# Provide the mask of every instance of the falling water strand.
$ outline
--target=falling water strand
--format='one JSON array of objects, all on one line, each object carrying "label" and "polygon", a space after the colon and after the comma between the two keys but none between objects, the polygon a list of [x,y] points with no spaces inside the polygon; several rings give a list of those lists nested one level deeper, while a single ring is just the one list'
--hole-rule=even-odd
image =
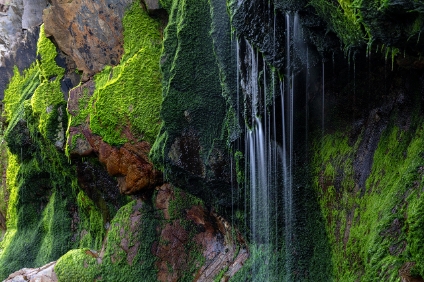
[{"label": "falling water strand", "polygon": [[[258,55],[251,46],[247,44],[250,51],[251,66],[250,81],[251,107],[252,112],[251,121],[251,129],[247,129],[250,171],[249,179],[251,199],[250,203],[251,219],[250,225],[251,229],[251,238],[256,246],[261,252],[268,253],[270,246],[270,205],[268,175],[268,171],[267,158],[268,154],[267,141],[267,134],[263,131],[267,128],[265,127],[262,120],[266,119],[265,115],[261,116],[260,99],[260,90],[258,84],[259,66]],[[264,267],[267,269],[262,268],[261,272],[265,273],[265,276],[269,275],[269,257],[265,255]],[[253,274],[254,276],[258,273],[257,264],[254,264]],[[262,279],[268,279],[262,276]],[[264,93],[266,91],[264,86]]]},{"label": "falling water strand", "polygon": [[325,127],[325,64],[323,60],[322,62],[322,138],[324,137]]},{"label": "falling water strand", "polygon": [[[286,258],[285,256],[286,264],[285,268],[286,270],[286,281],[291,281],[291,273],[292,263],[291,259],[293,235],[292,232],[292,157],[292,149],[293,141],[292,143],[293,121],[293,106],[292,102],[293,98],[292,79],[291,54],[292,32],[292,15],[286,12],[286,77],[285,75],[286,85],[285,90],[283,94],[286,94],[286,98],[288,103],[287,107],[288,116],[287,120],[288,124],[288,135],[284,127],[283,132],[283,157],[284,197],[285,230],[285,242]],[[284,109],[283,111],[283,124],[286,123]],[[288,141],[287,145],[286,139]]]},{"label": "falling water strand", "polygon": [[306,51],[306,77],[305,82],[306,80],[305,87],[305,146],[305,159],[308,159],[308,132],[309,128],[308,124],[309,116],[309,108],[308,104],[309,96],[309,80],[310,76],[309,61],[309,49],[307,46]]},{"label": "falling water strand", "polygon": [[[259,252],[258,260],[253,259],[251,273],[251,281],[281,281],[282,275],[286,276],[284,281],[293,281],[294,260],[293,255],[295,251],[293,187],[293,179],[295,161],[294,154],[294,118],[295,86],[298,81],[294,65],[302,59],[307,61],[307,76],[309,73],[308,50],[302,49],[301,32],[298,15],[294,13],[286,13],[286,49],[285,56],[286,62],[284,79],[278,79],[275,72],[268,69],[266,62],[254,48],[246,40],[246,50],[241,53],[239,43],[236,44],[237,60],[237,109],[241,112],[239,97],[244,92],[247,106],[246,111],[250,114],[246,117],[245,160],[245,181],[246,185],[245,194],[245,209],[249,211],[251,217],[245,221],[250,228],[250,239],[254,249]],[[283,255],[284,267],[271,269],[270,258],[277,253]],[[274,23],[273,54],[275,59],[277,41],[275,36],[276,22],[276,16],[274,11]],[[305,97],[306,109],[308,101],[308,92]],[[246,65],[246,69],[239,71],[241,65]],[[306,78],[306,91],[310,85]],[[281,98],[281,106],[275,103]],[[238,92],[241,83],[243,92]],[[303,57],[299,58],[300,52]]]}]

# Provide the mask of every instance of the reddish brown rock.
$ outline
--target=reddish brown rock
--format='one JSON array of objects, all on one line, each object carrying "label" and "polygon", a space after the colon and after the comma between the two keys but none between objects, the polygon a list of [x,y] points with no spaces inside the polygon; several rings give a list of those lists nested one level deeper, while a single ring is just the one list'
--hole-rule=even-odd
[{"label": "reddish brown rock", "polygon": [[[196,263],[196,258],[190,257],[200,252],[205,260],[199,267],[193,278],[193,281],[213,281],[216,277],[223,269],[227,269],[223,278],[227,280],[235,274],[243,265],[249,256],[249,254],[241,237],[230,225],[227,221],[213,213],[208,211],[199,205],[195,205],[181,213],[185,215],[185,219],[176,218],[170,221],[161,229],[160,237],[157,244],[153,248],[153,252],[158,258],[156,265],[158,268],[158,281],[177,281],[187,271],[191,263]],[[169,202],[175,199],[174,191],[172,186],[168,184],[164,184],[158,190],[155,204],[157,208],[163,211],[166,220],[174,217],[170,215]],[[190,224],[182,223],[187,220]]]},{"label": "reddish brown rock", "polygon": [[97,155],[101,163],[105,165],[107,172],[112,176],[118,177],[117,178],[121,194],[134,194],[154,188],[161,183],[162,179],[161,173],[153,168],[153,164],[149,160],[150,145],[147,141],[135,142],[129,142],[120,147],[114,147],[103,141],[101,137],[92,133],[88,128],[75,127],[70,129],[70,136],[79,136],[74,145],[71,154],[79,154],[83,156],[92,153]]},{"label": "reddish brown rock", "polygon": [[78,69],[83,71],[83,80],[86,80],[107,65],[114,65],[118,64],[123,53],[123,33],[122,20],[125,9],[132,1],[128,0],[120,1],[114,1],[117,3],[112,4],[108,1],[102,0],[76,0],[70,1],[66,0],[52,0],[50,7],[44,10],[43,15],[43,20],[45,24],[45,31],[47,36],[52,36],[62,51],[74,60]]},{"label": "reddish brown rock", "polygon": [[401,282],[424,282],[424,279],[420,277],[418,277],[411,275],[411,270],[415,265],[417,263],[413,262],[407,262],[399,269],[399,273],[401,280]]},{"label": "reddish brown rock", "polygon": [[[114,147],[104,142],[100,136],[93,134],[89,128],[89,115],[82,120],[80,125],[69,128],[68,147],[71,156],[87,156],[93,154],[97,155],[101,163],[104,164],[109,174],[116,177],[122,194],[135,194],[143,190],[145,191],[153,188],[157,185],[161,183],[162,177],[161,173],[153,168],[153,164],[149,161],[150,144],[145,141],[139,142],[132,136],[129,130],[124,130],[125,135],[130,141],[120,147]],[[95,88],[95,83],[91,80],[73,89],[69,93],[68,105],[67,107],[69,114],[75,119],[81,110],[79,106],[87,107],[90,99],[94,92]]]}]

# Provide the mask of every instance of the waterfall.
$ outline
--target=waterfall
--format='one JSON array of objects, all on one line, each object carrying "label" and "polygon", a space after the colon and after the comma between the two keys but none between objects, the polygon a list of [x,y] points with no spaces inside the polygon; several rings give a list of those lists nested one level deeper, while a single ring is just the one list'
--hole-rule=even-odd
[{"label": "waterfall", "polygon": [[[246,127],[245,148],[246,168],[245,172],[246,194],[249,198],[246,208],[250,216],[248,222],[250,229],[249,237],[253,247],[252,254],[251,281],[295,281],[292,274],[295,264],[292,253],[296,253],[294,228],[295,220],[294,196],[295,146],[295,121],[298,77],[300,73],[299,69],[307,66],[308,55],[303,40],[298,14],[293,12],[287,12],[285,16],[286,34],[285,42],[286,52],[286,65],[282,71],[284,75],[283,79],[277,80],[278,74],[253,46],[246,40],[237,44],[237,61],[239,68],[245,68],[237,71],[237,82],[244,94]],[[307,94],[301,98],[307,105]],[[276,18],[274,15],[274,47]],[[306,90],[308,81],[305,77],[306,83],[301,84]],[[241,45],[245,46],[244,53],[240,51]],[[239,102],[239,91],[237,91],[237,107]]]}]

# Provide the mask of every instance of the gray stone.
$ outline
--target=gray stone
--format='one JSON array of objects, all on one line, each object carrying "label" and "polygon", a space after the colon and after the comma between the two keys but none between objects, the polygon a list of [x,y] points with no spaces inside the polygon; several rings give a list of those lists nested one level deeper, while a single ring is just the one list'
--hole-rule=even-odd
[{"label": "gray stone", "polygon": [[39,25],[42,23],[42,14],[43,10],[47,7],[47,0],[24,0],[24,4],[23,2],[24,8],[22,18],[22,29],[28,29],[34,26]]}]

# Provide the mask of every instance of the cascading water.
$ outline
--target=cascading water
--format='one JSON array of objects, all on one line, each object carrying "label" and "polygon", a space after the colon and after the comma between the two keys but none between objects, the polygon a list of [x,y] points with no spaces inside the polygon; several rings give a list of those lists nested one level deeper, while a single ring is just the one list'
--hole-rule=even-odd
[{"label": "cascading water", "polygon": [[[237,81],[243,91],[245,103],[246,136],[245,141],[246,175],[247,195],[250,200],[248,206],[250,218],[248,222],[250,229],[249,237],[253,247],[252,254],[252,264],[250,276],[251,281],[295,281],[293,271],[296,261],[293,257],[296,252],[294,187],[295,158],[295,123],[295,112],[298,84],[302,83],[301,92],[306,91],[308,80],[304,78],[297,81],[302,69],[307,67],[307,50],[304,44],[298,14],[294,12],[287,12],[285,16],[286,36],[285,40],[286,60],[283,79],[277,80],[278,74],[253,46],[246,40],[242,39],[237,45],[237,63],[242,70],[237,74]],[[301,96],[302,106],[305,106],[302,114],[307,116],[307,96]],[[307,133],[305,128],[305,136],[298,138],[304,140]],[[237,102],[241,98],[237,93]],[[242,53],[239,48],[244,48]]]}]

